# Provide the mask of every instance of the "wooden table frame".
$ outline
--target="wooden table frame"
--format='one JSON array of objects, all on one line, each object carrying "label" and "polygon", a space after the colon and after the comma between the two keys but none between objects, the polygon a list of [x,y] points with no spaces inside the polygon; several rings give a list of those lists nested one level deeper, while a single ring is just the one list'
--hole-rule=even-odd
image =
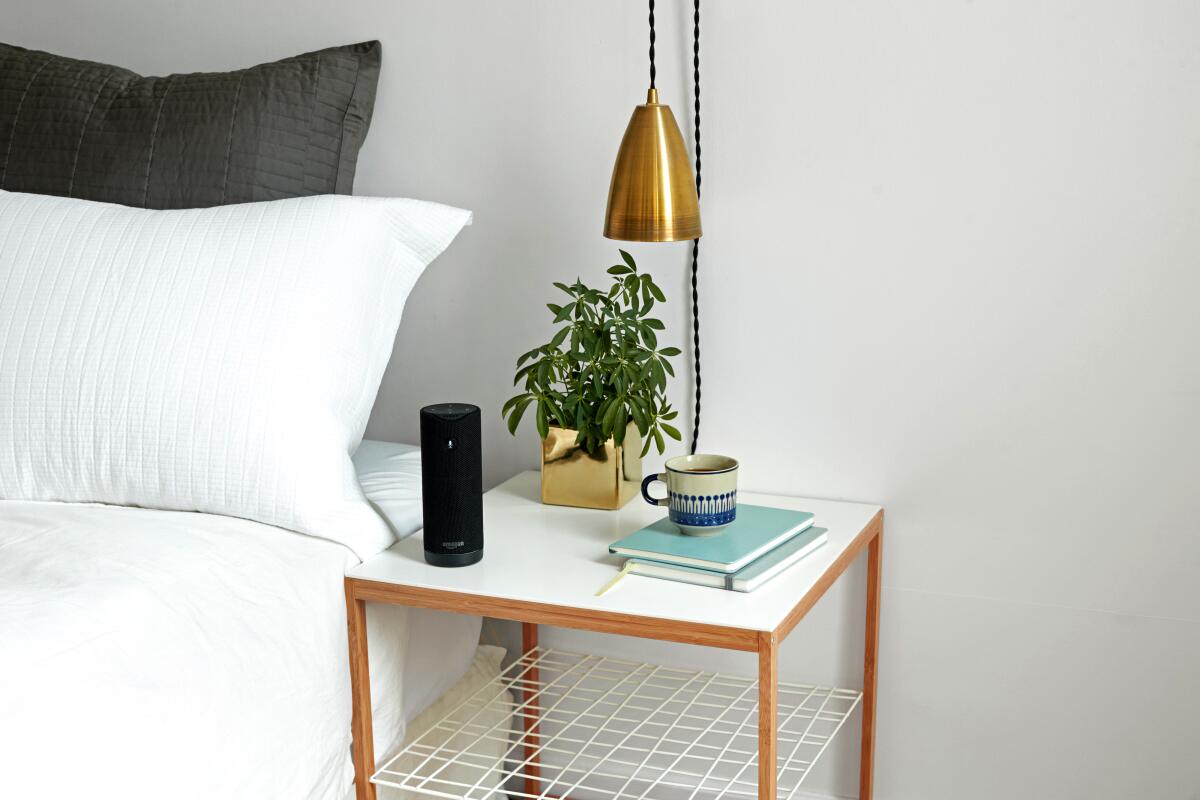
[{"label": "wooden table frame", "polygon": [[[357,800],[376,800],[376,787],[369,781],[375,770],[371,708],[365,604],[375,602],[441,610],[522,622],[524,652],[537,645],[539,624],[758,653],[759,758],[758,799],[776,799],[778,647],[862,551],[867,550],[867,584],[860,765],[860,800],[872,800],[873,788],[877,669],[883,532],[883,511],[879,511],[772,632],[594,611],[352,578],[345,578],[353,710],[352,745]],[[539,765],[531,762],[525,772],[526,792],[533,794],[540,779]],[[526,733],[536,733],[537,720],[533,715],[525,717]],[[532,682],[539,680],[536,671],[529,676]],[[532,690],[527,690],[526,702],[532,699]],[[527,756],[535,747],[526,744]]]}]

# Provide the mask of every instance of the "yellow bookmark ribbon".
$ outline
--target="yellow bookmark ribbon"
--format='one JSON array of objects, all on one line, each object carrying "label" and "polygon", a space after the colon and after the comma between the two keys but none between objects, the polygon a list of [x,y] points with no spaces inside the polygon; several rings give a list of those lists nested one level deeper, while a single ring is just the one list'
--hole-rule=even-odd
[{"label": "yellow bookmark ribbon", "polygon": [[629,574],[632,565],[632,561],[626,561],[620,572],[609,581],[596,592],[595,596],[602,596],[615,587],[625,576]]}]

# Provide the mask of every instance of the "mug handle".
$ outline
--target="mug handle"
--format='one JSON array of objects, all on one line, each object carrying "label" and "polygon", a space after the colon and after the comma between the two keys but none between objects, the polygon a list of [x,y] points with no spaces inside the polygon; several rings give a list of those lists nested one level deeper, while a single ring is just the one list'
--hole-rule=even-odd
[{"label": "mug handle", "polygon": [[665,506],[669,505],[669,497],[657,498],[652,497],[649,493],[649,488],[650,484],[656,481],[666,483],[667,474],[665,473],[647,475],[643,480],[641,486],[641,493],[646,502],[652,505],[661,506]]}]

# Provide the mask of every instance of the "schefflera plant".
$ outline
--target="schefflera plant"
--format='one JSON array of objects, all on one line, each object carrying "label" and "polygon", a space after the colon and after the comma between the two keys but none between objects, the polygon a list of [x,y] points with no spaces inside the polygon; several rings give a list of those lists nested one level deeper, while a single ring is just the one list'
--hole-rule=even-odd
[{"label": "schefflera plant", "polygon": [[631,254],[621,249],[622,263],[608,268],[613,283],[606,291],[585,286],[578,278],[571,286],[557,281],[553,284],[568,297],[565,304],[547,303],[555,323],[561,325],[549,342],[527,351],[518,358],[514,386],[524,381],[524,390],[507,401],[501,412],[512,435],[531,406],[539,436],[545,440],[551,426],[576,430],[576,444],[589,455],[602,453],[609,438],[622,445],[630,420],[634,423],[644,443],[640,454],[644,456],[653,442],[661,455],[665,450],[664,435],[681,441],[680,431],[669,422],[678,416],[664,397],[668,376],[675,376],[669,359],[680,354],[679,347],[658,347],[658,332],[664,330],[664,323],[650,314],[655,305],[667,299],[648,273],[640,273]]}]

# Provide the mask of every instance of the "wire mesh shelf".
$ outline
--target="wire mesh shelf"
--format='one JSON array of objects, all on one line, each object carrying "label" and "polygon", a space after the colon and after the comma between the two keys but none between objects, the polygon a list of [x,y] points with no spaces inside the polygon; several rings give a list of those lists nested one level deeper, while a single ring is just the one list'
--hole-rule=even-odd
[{"label": "wire mesh shelf", "polygon": [[[383,765],[371,781],[420,794],[457,800],[489,800],[502,794],[532,800],[575,796],[616,800],[733,797],[757,798],[758,684],[754,679],[535,647]],[[862,698],[860,691],[780,682],[778,686],[777,798],[794,798],[801,783]],[[514,724],[484,722],[486,709],[511,692],[517,701]],[[488,740],[503,744],[505,757],[497,761],[477,754],[480,744]]]}]

